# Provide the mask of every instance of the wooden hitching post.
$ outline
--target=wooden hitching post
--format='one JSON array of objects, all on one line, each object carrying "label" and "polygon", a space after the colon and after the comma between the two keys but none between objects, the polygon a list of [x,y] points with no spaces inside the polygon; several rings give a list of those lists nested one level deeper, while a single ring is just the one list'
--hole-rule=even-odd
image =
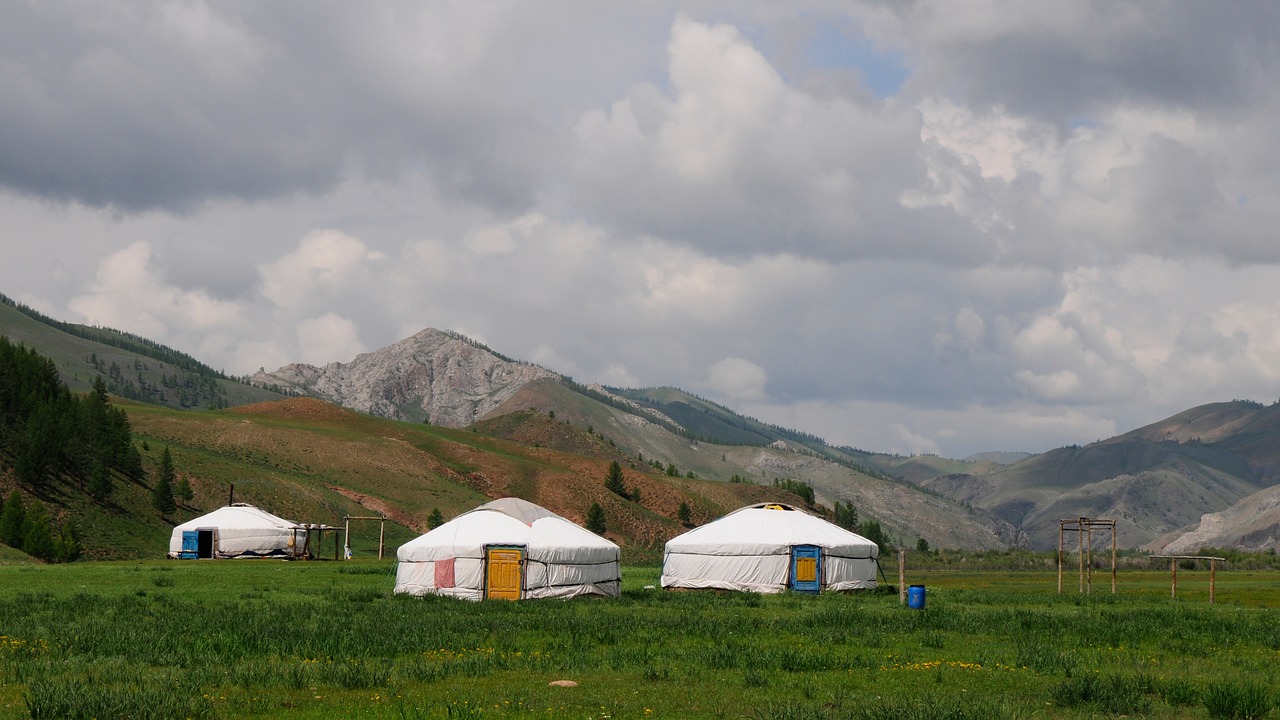
[{"label": "wooden hitching post", "polygon": [[1176,567],[1177,559],[1171,559],[1171,599],[1176,599],[1176,588],[1177,584],[1176,571]]},{"label": "wooden hitching post", "polygon": [[1064,529],[1065,521],[1060,521],[1057,563],[1058,578],[1057,576],[1057,590],[1058,594],[1062,594],[1063,588],[1063,549]]},{"label": "wooden hitching post", "polygon": [[379,560],[383,560],[385,527],[385,518],[383,518],[380,524],[379,549],[379,553],[378,556]]},{"label": "wooden hitching post", "polygon": [[1092,530],[1093,522],[1089,521],[1084,530],[1086,539],[1085,543],[1087,555],[1086,560],[1086,573],[1087,591],[1090,595],[1092,591]]},{"label": "wooden hitching post", "polygon": [[1077,528],[1079,552],[1079,574],[1078,581],[1080,593],[1084,593],[1085,554],[1083,524],[1083,518],[1081,518],[1079,527]]},{"label": "wooden hitching post", "polygon": [[1116,592],[1116,583],[1117,579],[1116,566],[1117,542],[1116,522],[1113,520],[1111,523],[1112,538],[1111,549],[1111,590],[1114,595]]},{"label": "wooden hitching post", "polygon": [[905,604],[907,595],[907,590],[905,582],[905,549],[899,549],[898,554],[898,567],[900,604]]},{"label": "wooden hitching post", "polygon": [[1210,559],[1210,577],[1209,600],[1210,605],[1215,603],[1215,589],[1216,567],[1216,559]]},{"label": "wooden hitching post", "polygon": [[[345,522],[345,526],[343,538],[344,544],[346,548],[350,547],[349,537],[350,521],[350,516],[344,517]],[[335,532],[335,547],[337,547],[337,537]],[[334,559],[337,559],[336,555]]]}]

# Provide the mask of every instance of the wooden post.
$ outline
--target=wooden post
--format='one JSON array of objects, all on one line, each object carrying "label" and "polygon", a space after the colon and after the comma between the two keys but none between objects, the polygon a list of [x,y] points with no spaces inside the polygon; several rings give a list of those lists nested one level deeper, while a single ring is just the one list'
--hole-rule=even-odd
[{"label": "wooden post", "polygon": [[[345,526],[343,538],[344,542],[344,546],[348,549],[350,548],[349,536],[350,520],[350,516],[344,518],[345,522]],[[337,536],[335,532],[335,549],[337,546]]]},{"label": "wooden post", "polygon": [[1117,557],[1117,542],[1116,521],[1112,520],[1111,525],[1112,542],[1111,545],[1111,590],[1114,595],[1116,592],[1117,573],[1116,569],[1117,565],[1116,561]]},{"label": "wooden post", "polygon": [[1210,604],[1214,604],[1215,600],[1215,590],[1216,568],[1216,559],[1210,559],[1210,578],[1209,601]]},{"label": "wooden post", "polygon": [[1058,576],[1057,577],[1057,590],[1058,594],[1062,594],[1063,590],[1063,551],[1064,529],[1065,521],[1060,521],[1058,544],[1057,567]]},{"label": "wooden post", "polygon": [[1083,594],[1085,590],[1084,584],[1085,562],[1084,534],[1083,531],[1083,518],[1080,518],[1080,525],[1077,529],[1080,561],[1079,559],[1079,574],[1078,581],[1079,587],[1078,591]]},{"label": "wooden post", "polygon": [[1090,520],[1085,527],[1085,545],[1087,554],[1086,557],[1086,581],[1088,594],[1092,593],[1092,534],[1091,532],[1093,524]]},{"label": "wooden post", "polygon": [[383,560],[384,547],[385,525],[385,518],[383,518],[380,524],[379,547],[379,551],[378,556],[379,560]]},{"label": "wooden post", "polygon": [[905,604],[907,595],[907,590],[905,582],[905,549],[899,549],[898,554],[898,567],[900,604]]},{"label": "wooden post", "polygon": [[1176,567],[1177,559],[1173,558],[1171,561],[1171,599],[1176,599],[1176,588],[1177,584],[1176,573]]}]

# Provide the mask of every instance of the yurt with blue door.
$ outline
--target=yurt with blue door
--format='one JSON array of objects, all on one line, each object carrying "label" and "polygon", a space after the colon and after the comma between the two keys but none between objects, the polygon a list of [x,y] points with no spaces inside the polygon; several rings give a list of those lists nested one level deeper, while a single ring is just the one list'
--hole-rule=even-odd
[{"label": "yurt with blue door", "polygon": [[471,600],[493,599],[570,598],[586,595],[617,597],[620,593],[619,546],[540,506],[518,498],[502,498],[477,507],[402,545],[397,551],[398,565],[394,592],[419,595],[436,594]]},{"label": "yurt with blue door", "polygon": [[740,508],[715,521],[677,536],[666,543],[661,580],[663,588],[718,589],[764,593],[842,591],[876,588],[878,546],[867,539],[790,505],[763,503]]},{"label": "yurt with blue door", "polygon": [[274,515],[254,506],[242,503],[235,503],[176,526],[172,531],[168,556],[176,559],[278,557],[294,557],[296,547],[306,539],[306,527]]}]

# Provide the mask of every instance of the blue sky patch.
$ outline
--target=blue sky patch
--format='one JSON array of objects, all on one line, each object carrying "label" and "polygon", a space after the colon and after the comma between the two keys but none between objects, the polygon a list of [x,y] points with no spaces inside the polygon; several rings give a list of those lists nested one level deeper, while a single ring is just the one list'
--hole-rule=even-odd
[{"label": "blue sky patch", "polygon": [[880,98],[895,96],[910,73],[905,65],[902,53],[887,51],[879,48],[870,40],[858,34],[828,25],[821,25],[816,35],[808,45],[806,54],[809,60],[815,67],[856,69],[861,72],[871,90]]}]

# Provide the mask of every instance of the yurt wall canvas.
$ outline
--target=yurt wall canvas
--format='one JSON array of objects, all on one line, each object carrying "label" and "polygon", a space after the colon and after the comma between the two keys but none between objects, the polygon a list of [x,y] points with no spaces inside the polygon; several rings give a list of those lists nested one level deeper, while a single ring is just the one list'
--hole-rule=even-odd
[{"label": "yurt wall canvas", "polygon": [[395,593],[438,594],[473,600],[489,599],[568,598],[592,594],[613,597],[620,595],[619,546],[538,505],[515,498],[503,498],[478,507],[401,546],[397,552],[398,565]]},{"label": "yurt wall canvas", "polygon": [[869,540],[815,516],[787,505],[766,503],[742,508],[713,522],[680,535],[666,543],[661,583],[664,588],[715,589],[776,593],[789,589],[800,592],[837,591],[876,588],[878,547]]},{"label": "yurt wall canvas", "polygon": [[[250,505],[238,503],[214,511],[176,526],[172,531],[168,554],[170,558],[188,557],[219,558],[273,557],[291,557],[294,545],[301,536],[300,525]],[[184,536],[196,540],[195,547],[189,541],[184,553]]]}]

